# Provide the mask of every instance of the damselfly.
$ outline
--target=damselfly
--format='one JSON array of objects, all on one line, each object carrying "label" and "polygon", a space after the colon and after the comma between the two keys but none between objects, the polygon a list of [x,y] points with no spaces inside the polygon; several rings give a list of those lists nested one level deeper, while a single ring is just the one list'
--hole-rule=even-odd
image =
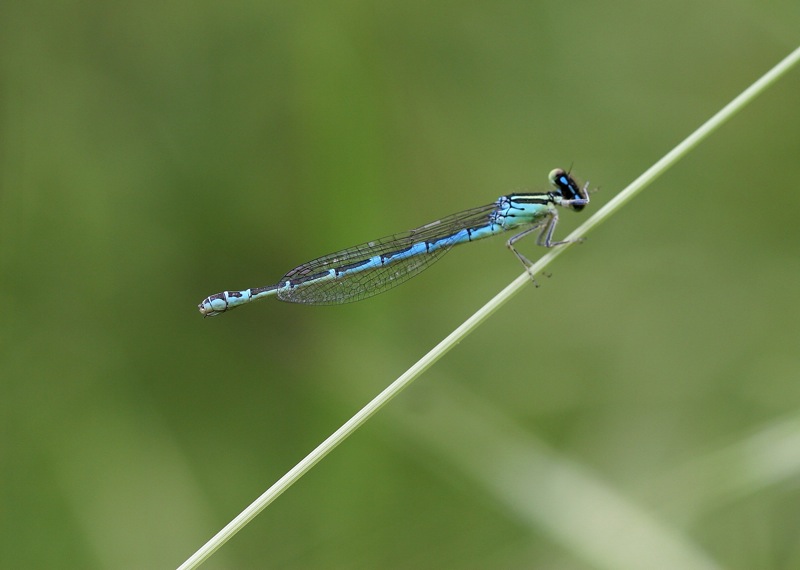
[{"label": "damselfly", "polygon": [[277,284],[238,291],[225,291],[206,298],[198,307],[203,316],[214,316],[246,303],[273,295],[283,301],[314,305],[339,304],[361,300],[383,292],[402,283],[426,269],[454,246],[513,230],[525,228],[507,241],[507,246],[527,269],[533,264],[513,246],[516,242],[532,232],[539,231],[537,244],[548,248],[568,242],[551,240],[558,221],[558,206],[580,211],[589,203],[588,184],[581,187],[565,170],[555,169],[548,175],[554,190],[537,193],[518,193],[500,197],[493,203],[448,216],[404,233],[388,236],[324,256],[299,266],[288,272]]}]

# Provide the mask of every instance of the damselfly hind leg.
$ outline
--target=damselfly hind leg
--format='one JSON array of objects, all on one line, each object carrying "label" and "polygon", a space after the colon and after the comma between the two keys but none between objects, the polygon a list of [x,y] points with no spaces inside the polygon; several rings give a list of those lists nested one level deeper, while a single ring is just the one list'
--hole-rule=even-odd
[{"label": "damselfly hind leg", "polygon": [[513,252],[526,269],[529,269],[533,264],[530,260],[518,251],[514,246],[515,243],[527,235],[540,229],[540,224],[527,229],[511,237],[506,243],[507,247]]},{"label": "damselfly hind leg", "polygon": [[[535,225],[511,237],[506,243],[507,247],[512,251],[525,268],[534,285],[538,288],[539,286],[531,269],[533,263],[515,248],[514,244],[521,239],[533,232],[540,231],[540,238],[537,239],[537,243],[541,239],[541,235],[546,232],[548,227],[552,225],[552,219],[545,222],[546,226],[542,230],[542,224]],[[553,233],[551,229],[549,233]]]}]

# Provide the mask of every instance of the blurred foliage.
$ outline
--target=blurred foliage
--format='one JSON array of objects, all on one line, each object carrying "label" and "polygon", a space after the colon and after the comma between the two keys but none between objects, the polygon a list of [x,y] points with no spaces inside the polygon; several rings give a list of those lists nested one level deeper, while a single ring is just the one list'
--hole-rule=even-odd
[{"label": "blurred foliage", "polygon": [[[0,4],[0,253],[2,418],[0,567],[174,568],[382,388],[521,271],[500,240],[459,248],[422,276],[387,294],[353,305],[313,308],[268,301],[204,322],[194,306],[218,290],[270,284],[291,267],[321,254],[411,227],[520,189],[543,189],[550,169],[561,165],[600,189],[592,198],[599,206],[795,47],[800,13],[798,2],[645,2],[216,2],[60,3],[35,1]],[[799,353],[800,214],[800,70],[795,70],[552,268],[552,277],[517,297],[390,406],[407,420],[425,408],[429,388],[465,390],[678,532],[723,568],[798,568],[799,447],[784,446],[763,463],[747,452],[721,472],[710,459],[793,419],[800,409]],[[522,525],[446,458],[384,413],[317,467],[207,563],[206,568],[382,568],[503,567],[594,568],[593,562],[546,533]],[[561,236],[591,211],[562,217]],[[731,479],[750,482],[719,494]],[[521,249],[536,255],[533,239]]]}]

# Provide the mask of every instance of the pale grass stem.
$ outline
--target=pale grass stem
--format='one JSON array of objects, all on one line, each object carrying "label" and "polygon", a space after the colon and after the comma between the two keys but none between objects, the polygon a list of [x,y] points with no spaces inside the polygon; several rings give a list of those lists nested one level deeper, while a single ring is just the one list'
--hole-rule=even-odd
[{"label": "pale grass stem", "polygon": [[[398,394],[524,287],[531,283],[530,272],[524,272],[431,350],[297,464],[198,550],[180,566],[179,570],[195,569],[240,530],[273,501]],[[753,100],[782,76],[800,60],[800,48],[799,47],[744,91],[619,193],[565,239],[572,241],[578,240],[609,217],[736,113]],[[531,273],[538,274],[569,247],[565,246],[551,249],[529,268]]]}]

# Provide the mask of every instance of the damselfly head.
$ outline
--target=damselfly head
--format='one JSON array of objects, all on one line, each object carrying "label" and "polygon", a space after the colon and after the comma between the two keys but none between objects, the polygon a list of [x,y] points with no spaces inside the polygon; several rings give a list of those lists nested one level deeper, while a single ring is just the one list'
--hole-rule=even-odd
[{"label": "damselfly head", "polygon": [[589,202],[589,197],[585,186],[581,187],[579,183],[567,172],[562,169],[555,169],[550,172],[549,177],[550,182],[558,191],[562,198],[571,209],[575,211],[581,211]]}]

